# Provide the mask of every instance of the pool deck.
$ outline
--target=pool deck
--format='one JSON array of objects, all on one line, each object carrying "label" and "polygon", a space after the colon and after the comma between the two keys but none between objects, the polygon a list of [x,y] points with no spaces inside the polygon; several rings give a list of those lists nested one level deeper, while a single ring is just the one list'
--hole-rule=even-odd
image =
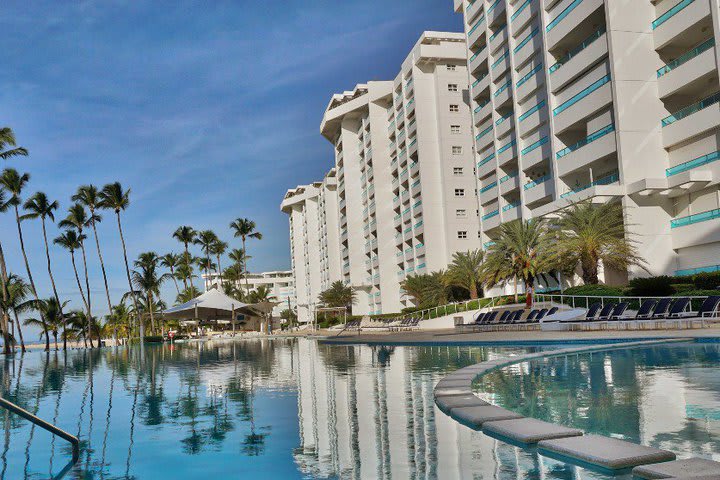
[{"label": "pool deck", "polygon": [[720,327],[714,328],[683,330],[577,331],[517,331],[495,332],[480,332],[464,333],[452,329],[429,331],[393,332],[379,331],[365,331],[357,333],[346,333],[340,334],[327,332],[323,335],[317,335],[323,342],[345,344],[353,343],[372,344],[393,344],[414,345],[448,343],[456,344],[511,343],[575,343],[601,343],[605,341],[631,341],[651,339],[669,339],[686,338],[690,340],[699,339],[711,340],[720,338]]}]

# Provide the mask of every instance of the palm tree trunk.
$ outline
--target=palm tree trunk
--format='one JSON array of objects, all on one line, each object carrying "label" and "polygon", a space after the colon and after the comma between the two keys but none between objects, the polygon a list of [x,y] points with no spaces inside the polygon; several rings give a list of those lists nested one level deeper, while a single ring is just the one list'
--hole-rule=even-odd
[{"label": "palm tree trunk", "polygon": [[246,239],[243,235],[242,239],[243,251],[243,269],[245,274],[246,292],[247,293],[249,293],[250,289],[249,288],[249,281],[247,273],[247,256],[246,243]]},{"label": "palm tree trunk", "polygon": [[[49,246],[46,229],[45,218],[44,215],[41,220],[43,236],[45,247],[47,264],[47,268],[53,291],[54,297],[58,304],[59,310],[59,317],[60,321],[64,328],[65,323],[62,303],[60,301],[57,291],[53,273],[52,274],[51,262],[51,258],[49,252]],[[56,340],[56,351],[57,349],[57,338]]]},{"label": "palm tree trunk", "polygon": [[514,300],[515,304],[517,304],[519,300],[518,299],[518,285],[517,276],[515,276],[514,279]]},{"label": "palm tree trunk", "polygon": [[[189,252],[188,243],[184,241],[185,253],[185,261],[186,267],[190,268],[189,267]],[[183,278],[184,290],[188,289],[187,277],[185,275]]]},{"label": "palm tree trunk", "polygon": [[78,271],[76,265],[74,253],[74,250],[71,250],[71,260],[76,280],[81,296],[84,305],[86,310],[89,308],[87,300],[85,296],[83,288],[82,288]]},{"label": "palm tree trunk", "polygon": [[[0,323],[0,328],[2,328],[3,338],[3,353],[7,355],[11,353],[11,341],[9,331],[9,313],[4,308],[0,308],[0,312],[2,315],[2,319]],[[1,282],[3,304],[7,306],[8,300],[8,295],[7,284],[9,280],[7,273],[2,245],[0,242],[0,284]]]},{"label": "palm tree trunk", "polygon": [[221,263],[221,259],[220,255],[217,255],[217,269],[219,280],[219,284],[221,290],[223,286],[222,272]]},{"label": "palm tree trunk", "polygon": [[17,324],[18,334],[20,338],[21,348],[21,352],[24,353],[26,352],[23,335],[19,318],[16,311],[14,311],[15,324],[16,323]]},{"label": "palm tree trunk", "polygon": [[154,334],[156,330],[155,327],[154,315],[153,310],[154,310],[152,302],[152,294],[148,292],[147,296],[149,313],[150,314],[151,326],[151,334],[155,335]]},{"label": "palm tree trunk", "polygon": [[86,286],[87,302],[87,323],[85,331],[86,336],[88,339],[90,344],[90,348],[94,348],[91,331],[92,320],[91,305],[91,294],[89,288],[89,276],[88,272],[86,256],[86,252],[84,246],[84,241],[81,241],[80,243],[83,261],[85,281]]},{"label": "palm tree trunk", "polygon": [[177,293],[179,296],[180,292],[179,287],[176,276],[175,277],[174,267],[172,267],[170,268],[171,272],[171,275],[173,279],[174,284],[176,288]]},{"label": "palm tree trunk", "polygon": [[58,345],[58,333],[57,331],[53,331],[54,342],[55,346],[55,351],[57,351],[59,350]]},{"label": "palm tree trunk", "polygon": [[[95,221],[92,221],[92,226],[94,234],[97,252],[101,267],[108,306],[108,314],[112,314],[112,305],[109,292],[109,288],[107,279],[106,270],[104,264],[104,260],[102,255]],[[91,210],[91,215],[94,215],[94,211]]]},{"label": "palm tree trunk", "polygon": [[[139,314],[140,310],[138,307],[137,299],[132,284],[127,256],[127,252],[121,223],[120,212],[116,211],[117,222],[122,246],[126,271],[127,278],[130,291],[132,297],[135,310],[138,320],[140,320]],[[141,321],[139,321],[139,331],[140,338],[142,343],[144,336],[144,323]]]},{"label": "palm tree trunk", "polygon": [[[37,292],[32,275],[29,263],[24,244],[24,240],[21,225],[18,206],[14,206],[16,217],[16,221],[18,232],[21,249],[31,289],[36,301],[40,302]],[[42,313],[40,313],[40,318],[46,341],[45,351],[50,351],[50,346],[47,325]]]}]

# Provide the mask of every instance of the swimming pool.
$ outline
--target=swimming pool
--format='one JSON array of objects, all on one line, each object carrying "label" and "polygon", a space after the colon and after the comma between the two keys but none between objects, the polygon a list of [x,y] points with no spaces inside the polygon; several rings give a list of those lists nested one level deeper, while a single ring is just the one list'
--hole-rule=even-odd
[{"label": "swimming pool", "polygon": [[[0,449],[0,479],[47,478],[149,479],[243,478],[253,476],[268,478],[411,478],[550,479],[573,478],[606,479],[603,475],[576,468],[509,445],[462,426],[439,411],[433,401],[433,387],[438,380],[455,369],[486,360],[533,351],[540,347],[405,346],[325,345],[306,339],[262,339],[185,345],[43,353],[37,352],[2,360],[1,395],[80,437],[82,446],[80,462],[63,472],[71,455],[68,446],[22,420],[2,412],[3,432]],[[510,381],[517,376],[508,370],[502,374]],[[493,391],[498,400],[511,394]],[[610,384],[618,384],[617,371]]]}]

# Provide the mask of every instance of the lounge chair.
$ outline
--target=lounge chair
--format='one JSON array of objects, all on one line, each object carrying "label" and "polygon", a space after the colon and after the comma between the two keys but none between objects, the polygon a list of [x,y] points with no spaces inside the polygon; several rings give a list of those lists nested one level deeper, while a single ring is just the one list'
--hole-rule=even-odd
[{"label": "lounge chair", "polygon": [[528,323],[530,321],[535,319],[539,312],[539,310],[535,309],[531,311],[526,319],[526,323]]},{"label": "lounge chair", "polygon": [[718,312],[718,308],[720,304],[720,296],[709,296],[703,303],[698,311],[694,316],[701,318],[714,317]]},{"label": "lounge chair", "polygon": [[499,311],[491,311],[486,319],[486,322],[489,324],[495,323],[494,322],[497,317]]},{"label": "lounge chair", "polygon": [[484,320],[487,314],[487,312],[481,312],[475,317],[474,324],[479,325],[483,324],[484,322]]},{"label": "lounge chair", "polygon": [[524,309],[520,309],[516,311],[515,311],[513,316],[512,318],[513,322],[519,322],[521,318],[523,313],[524,313]]},{"label": "lounge chair", "polygon": [[607,303],[602,309],[599,314],[597,318],[597,320],[601,321],[605,321],[609,319],[614,309],[616,304],[612,303]]},{"label": "lounge chair", "polygon": [[641,305],[634,319],[644,319],[652,317],[654,307],[657,305],[658,301],[654,299],[644,300]]},{"label": "lounge chair", "polygon": [[610,315],[609,319],[612,320],[621,320],[623,315],[627,309],[629,303],[625,302],[619,302],[613,309]]},{"label": "lounge chair", "polygon": [[590,305],[586,314],[585,321],[593,321],[598,313],[602,307],[601,303],[597,302],[599,303],[594,303]]},{"label": "lounge chair", "polygon": [[653,314],[650,318],[654,318],[661,319],[666,317],[670,308],[672,302],[672,298],[668,297],[660,299],[655,307]]},{"label": "lounge chair", "polygon": [[551,315],[555,314],[560,309],[557,307],[552,307],[547,313],[548,316]]},{"label": "lounge chair", "polygon": [[537,322],[543,318],[548,312],[548,308],[544,308],[540,310],[534,320]]},{"label": "lounge chair", "polygon": [[509,310],[505,310],[502,314],[499,319],[499,323],[506,323],[506,322],[508,318],[511,314],[511,311]]},{"label": "lounge chair", "polygon": [[685,312],[687,308],[690,304],[690,299],[686,297],[681,297],[674,301],[669,312],[666,316],[666,318],[680,318]]}]

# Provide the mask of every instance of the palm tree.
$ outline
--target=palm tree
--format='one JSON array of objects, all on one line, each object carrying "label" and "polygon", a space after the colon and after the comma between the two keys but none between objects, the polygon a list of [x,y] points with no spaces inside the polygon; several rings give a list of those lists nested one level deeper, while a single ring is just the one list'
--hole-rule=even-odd
[{"label": "palm tree", "polygon": [[210,258],[213,246],[218,240],[217,234],[210,230],[205,230],[197,233],[197,236],[194,242],[195,244],[200,246],[205,256],[205,260],[202,265],[205,271],[205,286],[207,291],[208,283],[211,265],[212,265]]},{"label": "palm tree", "polygon": [[75,194],[71,197],[72,201],[77,202],[86,207],[90,213],[90,225],[92,228],[104,283],[108,308],[108,313],[112,312],[112,305],[110,297],[106,271],[104,264],[104,260],[100,246],[96,224],[103,219],[97,212],[100,207],[100,200],[98,188],[92,184],[80,186]]},{"label": "palm tree", "polygon": [[319,294],[319,300],[324,306],[338,308],[343,307],[349,311],[352,305],[356,302],[357,298],[355,289],[349,285],[345,285],[342,281],[334,281],[329,288]]},{"label": "palm tree", "polygon": [[217,260],[217,266],[216,270],[218,275],[220,286],[222,289],[222,275],[221,256],[224,255],[228,248],[228,244],[220,239],[216,239],[211,248],[211,253],[215,255]]},{"label": "palm tree", "polygon": [[54,213],[59,207],[58,201],[50,201],[45,193],[41,192],[37,192],[24,203],[23,207],[28,213],[24,214],[22,219],[35,219],[40,218],[42,227],[43,237],[45,249],[48,275],[50,279],[54,297],[60,309],[59,314],[63,322],[63,306],[60,302],[52,270],[46,226],[46,220],[49,219],[54,222],[55,218]]},{"label": "palm tree", "polygon": [[[82,255],[84,271],[86,300],[87,317],[92,319],[92,309],[91,294],[89,286],[89,273],[85,247],[84,242],[87,237],[83,233],[84,229],[90,225],[92,221],[83,205],[76,203],[69,208],[67,217],[59,222],[59,227],[74,229],[77,233],[77,237]],[[90,347],[94,348],[92,337],[90,332],[85,332],[86,337],[90,343]]]},{"label": "palm tree", "polygon": [[[21,195],[24,188],[30,179],[30,175],[26,173],[21,175],[14,169],[6,168],[0,176],[0,186],[10,193],[10,197],[7,201],[5,207],[0,207],[1,212],[12,206],[14,210],[20,245],[28,278],[32,293],[37,301],[39,299],[26,252],[22,228],[21,224],[22,220],[19,211],[19,207],[22,203]],[[46,351],[50,350],[49,339],[46,329],[43,329],[46,339]]]},{"label": "palm tree", "polygon": [[[155,307],[154,298],[159,298],[161,285],[167,277],[167,274],[158,275],[157,268],[160,262],[160,257],[154,252],[146,252],[140,254],[134,264],[137,269],[132,271],[132,279],[134,287],[145,296],[146,302],[146,307],[149,312],[151,327],[151,332],[155,334],[154,305]],[[144,338],[144,331],[143,322],[141,322],[141,331],[140,335]]]},{"label": "palm tree", "polygon": [[[2,127],[0,130],[0,159],[7,160],[16,156],[27,156],[28,152],[24,147],[17,147],[14,134],[11,128],[7,127]],[[14,147],[9,149],[8,147]]]},{"label": "palm tree", "polygon": [[164,267],[170,269],[170,275],[173,280],[177,293],[177,294],[181,293],[177,282],[177,278],[175,270],[179,265],[181,261],[181,256],[172,252],[169,253],[164,255],[160,259],[160,264]]},{"label": "palm tree", "polygon": [[85,240],[85,235],[79,235],[74,229],[69,229],[64,231],[61,235],[54,239],[53,243],[69,251],[76,280],[83,303],[86,309],[88,308],[88,303],[81,284],[75,260],[74,252],[81,248],[81,242]]},{"label": "palm tree", "polygon": [[3,300],[0,304],[1,308],[8,313],[12,310],[14,318],[14,324],[17,325],[22,352],[26,351],[21,325],[19,319],[20,314],[34,309],[37,305],[36,300],[27,300],[31,294],[30,287],[25,280],[18,276],[13,274],[9,274],[7,285],[7,301]]},{"label": "palm tree", "polygon": [[193,299],[199,296],[202,293],[195,286],[191,284],[188,288],[184,290],[178,295],[176,299],[178,303],[183,303],[188,302]]},{"label": "palm tree", "polygon": [[[191,260],[189,250],[189,245],[195,242],[195,240],[197,233],[192,227],[188,226],[180,226],[175,231],[172,236],[179,241],[184,244],[184,262],[189,268]],[[182,277],[185,291],[188,287],[187,281],[189,277]]]},{"label": "palm tree", "polygon": [[[234,238],[241,238],[242,244],[242,250],[244,254],[247,254],[246,241],[249,238],[253,238],[258,240],[262,240],[262,234],[256,230],[256,226],[255,222],[246,218],[238,218],[230,224],[230,228],[234,230]],[[246,290],[250,291],[247,275],[247,256],[242,263],[245,268],[246,278]]]},{"label": "palm tree", "polygon": [[631,266],[637,266],[646,270],[646,263],[639,254],[634,241],[627,236],[622,204],[618,201],[611,201],[597,205],[589,201],[582,201],[570,205],[559,213],[559,217],[551,223],[557,237],[553,251],[557,262],[573,270],[579,265],[582,272],[582,278],[585,284],[598,284],[598,268],[601,261],[605,267],[625,271]]},{"label": "palm tree", "polygon": [[106,333],[111,333],[114,340],[117,341],[119,334],[129,339],[131,326],[130,323],[131,315],[125,303],[121,302],[113,307],[112,313],[106,317],[106,322],[104,326]]},{"label": "palm tree", "polygon": [[[26,325],[33,325],[38,326],[44,323],[47,325],[48,331],[53,335],[56,352],[58,349],[58,335],[61,329],[65,330],[65,321],[61,310],[66,306],[68,302],[61,304],[52,296],[50,299],[40,300],[38,309],[42,314],[43,321],[32,318],[26,319],[24,323]],[[66,348],[66,342],[63,347]]]},{"label": "palm tree", "polygon": [[[532,295],[535,281],[552,270],[552,262],[550,252],[550,237],[544,220],[540,218],[526,221],[517,220],[501,224],[499,236],[487,252],[483,268],[483,276],[487,284],[491,286],[503,281],[520,280],[524,283],[526,294],[526,304],[528,308],[532,303]],[[517,300],[517,288],[515,295]]]},{"label": "palm tree", "polygon": [[415,275],[408,276],[401,284],[401,288],[414,299],[414,303],[419,307],[426,308],[442,305],[448,303],[449,294],[447,285],[445,281],[445,272],[441,270],[429,274]]},{"label": "palm tree", "polygon": [[484,255],[482,251],[478,249],[465,252],[457,252],[453,254],[452,261],[448,268],[445,278],[448,284],[455,286],[460,287],[469,291],[471,299],[478,299],[478,286],[482,283],[481,272]]},{"label": "palm tree", "polygon": [[248,298],[248,303],[260,303],[267,302],[271,301],[271,291],[269,285],[259,285],[256,289],[249,293]]},{"label": "palm tree", "polygon": [[[122,186],[119,182],[109,184],[105,185],[100,193],[100,208],[108,209],[114,211],[116,215],[119,234],[123,250],[124,259],[128,284],[132,298],[135,311],[139,311],[137,299],[134,293],[127,256],[127,251],[123,233],[120,212],[126,210],[129,206],[129,199],[130,189],[124,190]],[[144,332],[144,328],[141,323],[141,332]]]}]

